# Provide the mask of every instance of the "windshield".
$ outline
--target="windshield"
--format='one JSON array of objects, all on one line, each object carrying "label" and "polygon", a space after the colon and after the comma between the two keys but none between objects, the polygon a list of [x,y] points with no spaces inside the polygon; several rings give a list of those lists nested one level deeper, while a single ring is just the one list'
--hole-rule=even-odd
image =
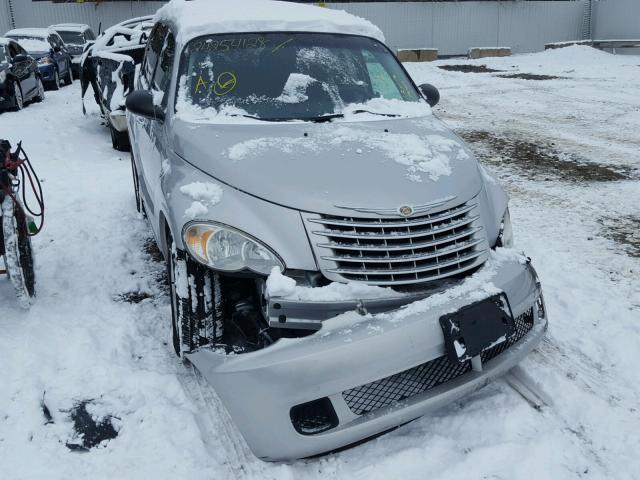
[{"label": "windshield", "polygon": [[409,107],[424,109],[424,103],[395,57],[381,43],[369,38],[344,35],[296,33],[215,35],[194,39],[186,47],[181,58],[180,81],[176,110],[205,117],[227,114],[254,117],[264,120],[322,120],[350,113],[370,113],[382,115],[401,115]]},{"label": "windshield", "polygon": [[44,37],[21,35],[12,35],[11,38],[15,39],[27,52],[32,53],[41,53],[49,51],[51,47]]},{"label": "windshield", "polygon": [[65,31],[58,31],[58,33],[62,38],[65,44],[72,45],[77,45],[81,46],[85,44],[85,40],[84,36],[81,32]]},{"label": "windshield", "polygon": [[6,61],[6,59],[5,55],[4,46],[0,45],[0,63],[2,63]]}]

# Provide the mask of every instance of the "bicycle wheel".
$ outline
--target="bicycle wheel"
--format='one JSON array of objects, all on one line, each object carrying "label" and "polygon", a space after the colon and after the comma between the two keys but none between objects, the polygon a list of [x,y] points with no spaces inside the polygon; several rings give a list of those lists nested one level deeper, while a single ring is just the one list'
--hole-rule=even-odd
[{"label": "bicycle wheel", "polygon": [[35,288],[34,259],[26,219],[24,213],[20,208],[16,208],[11,198],[6,196],[2,204],[2,224],[5,252],[4,256],[7,273],[15,289],[19,303],[24,308],[29,308],[36,293]]}]

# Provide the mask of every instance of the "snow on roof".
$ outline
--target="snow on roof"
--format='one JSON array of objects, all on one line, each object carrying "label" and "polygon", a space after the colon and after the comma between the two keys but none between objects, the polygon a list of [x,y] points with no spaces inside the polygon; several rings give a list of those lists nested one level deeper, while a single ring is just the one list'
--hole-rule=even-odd
[{"label": "snow on roof", "polygon": [[[222,5],[208,0],[173,0],[159,9],[154,20],[172,22],[178,27],[178,42],[184,44],[194,37],[207,34],[268,31],[304,31],[320,33],[344,33],[372,37],[384,42],[384,35],[378,27],[366,20],[343,11],[296,3],[268,0],[240,0]],[[218,4],[223,8],[215,8]]]},{"label": "snow on roof", "polygon": [[72,32],[76,32],[81,33],[90,28],[89,25],[84,24],[70,23],[64,23],[60,24],[52,25],[48,28],[58,31],[58,30]]},{"label": "snow on roof", "polygon": [[51,34],[57,34],[55,31],[49,28],[19,28],[8,31],[5,35],[9,37],[12,36],[37,36],[46,37]]},{"label": "snow on roof", "polygon": [[154,15],[149,15],[145,16],[137,17],[125,20],[115,25],[113,25],[113,27],[117,26],[121,26],[128,27],[131,25],[136,25],[149,22],[152,22]]},{"label": "snow on roof", "polygon": [[[92,50],[97,51],[121,48],[124,46],[144,45],[144,43],[141,44],[140,40],[143,33],[141,30],[116,25],[106,29],[102,35],[97,39],[93,45]],[[119,40],[115,38],[119,36],[123,37]],[[129,40],[125,39],[129,36]]]},{"label": "snow on roof", "polygon": [[0,45],[5,45],[9,43],[12,39],[11,39],[4,37],[0,37]]}]

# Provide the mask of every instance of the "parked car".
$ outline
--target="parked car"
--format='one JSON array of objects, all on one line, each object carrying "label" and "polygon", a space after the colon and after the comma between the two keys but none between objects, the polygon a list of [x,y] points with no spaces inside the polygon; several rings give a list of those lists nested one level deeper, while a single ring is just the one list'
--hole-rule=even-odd
[{"label": "parked car", "polygon": [[81,77],[83,98],[90,84],[94,93],[94,97],[99,106],[110,130],[113,148],[117,150],[128,151],[130,147],[125,112],[125,97],[133,90],[136,67],[142,60],[147,40],[147,34],[142,27],[147,17],[126,22],[130,27],[118,25],[108,28],[83,55],[80,61],[82,73]]},{"label": "parked car", "polygon": [[75,78],[79,78],[80,72],[80,59],[85,50],[86,46],[95,41],[96,37],[89,25],[83,24],[66,23],[49,26],[49,28],[57,32],[63,40],[72,59],[72,72]]},{"label": "parked car", "polygon": [[31,101],[43,101],[45,96],[43,83],[35,60],[14,40],[0,37],[0,109],[22,109],[25,103]]},{"label": "parked car", "polygon": [[41,77],[46,87],[58,90],[62,81],[66,85],[73,84],[73,78],[71,68],[71,56],[67,50],[61,37],[53,30],[46,28],[23,28],[11,30],[4,35],[7,37],[16,40],[37,62]]},{"label": "parked car", "polygon": [[137,204],[148,219],[167,264],[172,311],[173,346],[177,354],[193,363],[217,392],[255,454],[266,461],[302,458],[334,450],[379,434],[452,403],[513,368],[541,341],[548,324],[540,282],[530,260],[512,248],[513,240],[506,193],[479,163],[464,142],[430,111],[438,96],[431,85],[417,87],[385,43],[378,27],[344,12],[286,2],[243,2],[241,8],[211,9],[208,1],[173,0],[158,11],[134,91],[126,99]]}]

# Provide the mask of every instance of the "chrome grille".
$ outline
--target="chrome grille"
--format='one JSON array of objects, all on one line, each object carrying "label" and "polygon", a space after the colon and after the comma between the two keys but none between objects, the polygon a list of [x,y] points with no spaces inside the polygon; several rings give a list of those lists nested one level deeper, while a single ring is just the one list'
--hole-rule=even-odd
[{"label": "chrome grille", "polygon": [[486,260],[488,245],[481,225],[477,204],[473,201],[444,211],[408,218],[396,217],[374,218],[341,217],[321,215],[307,220],[322,269],[326,276],[333,280],[357,281],[373,285],[401,285],[427,282],[444,278],[475,268]]}]

